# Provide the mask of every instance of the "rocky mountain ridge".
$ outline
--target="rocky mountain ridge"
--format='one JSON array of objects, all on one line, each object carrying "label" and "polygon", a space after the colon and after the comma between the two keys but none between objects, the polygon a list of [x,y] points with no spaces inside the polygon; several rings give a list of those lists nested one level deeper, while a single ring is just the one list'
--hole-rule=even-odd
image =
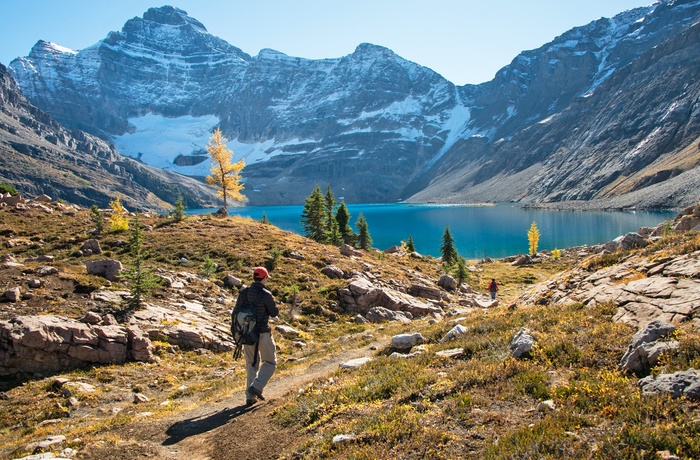
[{"label": "rocky mountain ridge", "polygon": [[217,202],[215,191],[200,182],[188,177],[151,167],[120,155],[111,144],[97,137],[78,130],[67,130],[50,116],[30,104],[23,95],[4,66],[0,65],[0,160],[0,177],[14,186],[24,195],[35,196],[43,194],[84,206],[95,204],[104,208],[117,196],[121,197],[126,206],[142,210],[169,210],[179,194],[191,207],[203,207]]},{"label": "rocky mountain ridge", "polygon": [[[236,154],[248,158],[244,176],[250,204],[299,204],[317,183],[331,183],[350,202],[382,202],[399,200],[457,202],[480,201],[519,201],[524,203],[617,198],[662,182],[673,190],[660,199],[636,196],[637,207],[680,207],[698,199],[680,176],[695,169],[698,162],[697,149],[686,150],[700,138],[697,108],[697,24],[700,19],[700,1],[665,0],[570,30],[542,47],[521,53],[490,82],[458,87],[429,69],[401,58],[388,49],[363,43],[348,57],[312,61],[265,49],[253,57],[207,32],[205,26],[174,7],[152,8],[94,46],[74,53],[40,40],[27,57],[13,60],[10,70],[29,99],[66,125],[119,141],[138,130],[144,115],[162,116],[163,124],[184,117],[210,117],[233,142]],[[189,144],[178,161],[170,160],[167,169],[201,176],[208,162]],[[135,145],[129,155],[148,157],[147,145]]]}]

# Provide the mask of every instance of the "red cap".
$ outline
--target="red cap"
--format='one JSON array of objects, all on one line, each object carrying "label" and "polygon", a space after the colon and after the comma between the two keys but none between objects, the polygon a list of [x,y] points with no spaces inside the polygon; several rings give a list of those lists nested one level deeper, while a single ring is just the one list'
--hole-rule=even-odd
[{"label": "red cap", "polygon": [[266,268],[262,267],[255,267],[253,271],[253,275],[255,280],[261,280],[269,276],[268,270]]}]

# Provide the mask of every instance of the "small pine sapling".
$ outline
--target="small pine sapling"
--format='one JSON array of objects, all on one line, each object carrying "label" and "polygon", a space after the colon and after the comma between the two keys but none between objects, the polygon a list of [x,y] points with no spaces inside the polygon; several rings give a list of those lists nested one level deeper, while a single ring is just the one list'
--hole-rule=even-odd
[{"label": "small pine sapling", "polygon": [[104,228],[104,217],[103,213],[94,203],[90,208],[90,217],[91,221],[95,224],[95,229],[93,232],[94,235],[99,236],[102,232]]},{"label": "small pine sapling", "polygon": [[126,305],[128,313],[139,310],[143,307],[144,298],[161,285],[162,280],[154,275],[154,269],[144,269],[143,262],[145,255],[143,249],[143,242],[144,238],[143,231],[139,218],[137,214],[132,227],[128,245],[132,258],[131,262],[132,268],[122,272],[122,278],[126,280],[129,284],[129,288],[130,296],[127,300]]}]

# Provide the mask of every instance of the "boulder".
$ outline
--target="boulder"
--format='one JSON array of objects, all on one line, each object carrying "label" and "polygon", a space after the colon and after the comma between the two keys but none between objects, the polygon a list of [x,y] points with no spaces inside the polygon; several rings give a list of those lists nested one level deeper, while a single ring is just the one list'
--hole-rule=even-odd
[{"label": "boulder", "polygon": [[343,270],[335,266],[331,265],[330,265],[321,269],[321,273],[322,273],[326,276],[331,279],[341,279],[345,276]]},{"label": "boulder", "polygon": [[363,357],[359,358],[356,358],[340,364],[341,369],[352,369],[357,368],[363,365],[372,360],[372,358],[370,357]]},{"label": "boulder", "polygon": [[153,362],[155,359],[153,352],[154,352],[154,347],[151,342],[147,333],[136,326],[131,326],[126,329],[128,336],[128,342],[129,346],[128,349],[130,358],[136,361],[145,362]]},{"label": "boulder", "polygon": [[533,263],[532,258],[528,255],[520,255],[510,264],[513,266],[519,266],[530,265]]},{"label": "boulder", "polygon": [[103,260],[91,261],[86,262],[86,267],[87,273],[99,276],[102,276],[111,281],[118,281],[123,267],[120,261],[109,259],[101,259]]},{"label": "boulder", "polygon": [[38,279],[30,279],[28,280],[27,281],[27,286],[32,289],[36,289],[41,287],[43,284],[42,280]]},{"label": "boulder", "polygon": [[630,232],[625,235],[620,236],[609,242],[603,245],[604,249],[613,252],[619,250],[627,251],[632,249],[645,247],[649,244],[647,240],[642,237],[638,232]]},{"label": "boulder", "polygon": [[22,296],[21,291],[19,287],[12,287],[14,288],[7,289],[4,294],[3,297],[7,300],[11,302],[18,302],[22,300]]},{"label": "boulder", "polygon": [[13,195],[8,197],[6,196],[3,200],[3,202],[7,204],[9,206],[16,206],[16,205],[24,202],[26,200],[19,195]]},{"label": "boulder", "polygon": [[400,312],[390,310],[383,307],[374,307],[368,311],[366,315],[366,319],[370,322],[374,323],[378,323],[388,321],[396,321],[404,323],[410,323],[412,317],[410,313]]},{"label": "boulder", "polygon": [[463,336],[468,332],[468,328],[460,324],[456,324],[440,341],[441,344],[446,342]]},{"label": "boulder", "polygon": [[700,372],[692,368],[686,371],[682,371],[671,374],[663,374],[656,376],[649,376],[642,379],[637,383],[644,394],[649,394],[666,393],[676,397],[685,397],[692,400],[700,400]]},{"label": "boulder", "polygon": [[283,337],[287,339],[292,339],[300,337],[300,332],[293,328],[285,325],[276,325],[275,328],[275,332],[279,333]]},{"label": "boulder", "polygon": [[369,324],[369,322],[366,318],[359,314],[354,317],[354,319],[355,323],[360,324]]},{"label": "boulder", "polygon": [[86,241],[85,241],[81,247],[81,250],[85,252],[89,251],[90,254],[98,254],[96,255],[102,254],[102,250],[99,241],[96,239],[90,239]]},{"label": "boulder", "polygon": [[345,288],[339,290],[340,304],[341,308],[351,314],[355,314],[359,313],[365,315],[374,307],[382,307],[389,310],[399,312],[409,313],[413,316],[418,317],[426,316],[434,313],[443,314],[443,310],[439,307],[429,303],[424,302],[408,294],[397,291],[386,287],[374,286],[371,282],[364,278],[356,278]]},{"label": "boulder", "polygon": [[673,227],[673,230],[680,232],[687,232],[694,229],[696,226],[700,225],[700,217],[695,215],[684,215],[677,221]]},{"label": "boulder", "polygon": [[464,348],[455,348],[451,349],[448,349],[439,351],[434,354],[437,356],[447,358],[455,358],[462,355],[464,352]]},{"label": "boulder", "polygon": [[224,276],[222,280],[224,284],[225,287],[230,288],[236,287],[239,288],[243,285],[242,280],[229,274],[229,275]]},{"label": "boulder", "polygon": [[58,274],[58,270],[56,267],[48,266],[42,266],[37,268],[34,272],[37,276],[43,277]]},{"label": "boulder", "polygon": [[340,248],[340,253],[343,255],[351,257],[359,257],[363,254],[362,253],[351,246],[347,244],[343,244]]},{"label": "boulder", "polygon": [[44,194],[37,196],[35,199],[35,201],[42,203],[50,203],[52,200],[53,199],[49,196],[45,194]]},{"label": "boulder", "polygon": [[447,274],[443,274],[439,279],[437,284],[444,289],[445,289],[449,291],[453,291],[457,289],[457,281],[451,276]]},{"label": "boulder", "polygon": [[428,286],[421,284],[414,283],[408,288],[408,293],[414,296],[422,297],[428,299],[438,300],[438,301],[442,299],[442,293],[439,288]]},{"label": "boulder", "polygon": [[202,308],[189,308],[183,305],[183,310],[175,310],[159,306],[147,305],[146,308],[134,312],[131,319],[131,324],[139,327],[147,333],[150,340],[166,342],[184,349],[204,349],[216,352],[230,351],[234,348],[229,330],[231,324],[220,324],[216,318]]},{"label": "boulder", "polygon": [[521,328],[512,341],[510,345],[511,356],[517,359],[529,356],[531,350],[534,345],[534,339],[526,328]]},{"label": "boulder", "polygon": [[677,329],[673,325],[660,321],[653,321],[641,330],[634,334],[627,349],[620,362],[618,368],[624,371],[633,373],[637,375],[646,375],[658,362],[659,356],[664,352],[678,347],[678,342],[656,342],[661,338],[666,338]]},{"label": "boulder", "polygon": [[403,351],[410,350],[413,346],[421,344],[426,342],[426,339],[419,333],[415,333],[413,334],[400,334],[392,337],[391,343],[393,348],[397,350]]},{"label": "boulder", "polygon": [[388,248],[384,251],[384,253],[389,254],[404,254],[403,250],[401,246],[400,246],[395,245]]}]

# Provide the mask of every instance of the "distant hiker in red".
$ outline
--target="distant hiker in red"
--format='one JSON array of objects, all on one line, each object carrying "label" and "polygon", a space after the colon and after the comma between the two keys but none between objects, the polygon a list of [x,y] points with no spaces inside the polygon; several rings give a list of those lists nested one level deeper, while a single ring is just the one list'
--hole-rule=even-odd
[{"label": "distant hiker in red", "polygon": [[493,300],[495,300],[496,296],[496,294],[499,288],[495,280],[496,279],[492,279],[488,286],[488,290],[490,293],[492,301]]},{"label": "distant hiker in red", "polygon": [[269,278],[269,273],[265,267],[256,267],[253,272],[253,284],[241,290],[234,309],[234,316],[245,302],[252,302],[255,307],[256,330],[259,334],[259,340],[253,345],[244,344],[244,353],[247,374],[246,405],[253,405],[257,399],[264,400],[263,390],[276,369],[276,351],[275,344],[268,321],[270,317],[276,317],[280,312],[271,293],[265,286]]}]

